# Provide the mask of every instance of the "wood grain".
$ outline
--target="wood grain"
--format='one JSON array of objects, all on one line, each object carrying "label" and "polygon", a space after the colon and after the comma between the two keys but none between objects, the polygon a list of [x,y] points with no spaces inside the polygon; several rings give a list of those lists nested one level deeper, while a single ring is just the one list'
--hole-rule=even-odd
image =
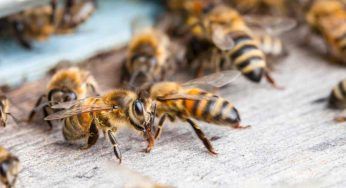
[{"label": "wood grain", "polygon": [[[251,124],[252,128],[245,130],[234,130],[201,123],[201,127],[209,137],[217,136],[221,138],[212,141],[219,154],[215,157],[209,154],[186,123],[176,123],[165,126],[162,136],[153,151],[149,154],[143,152],[146,145],[145,141],[137,135],[125,130],[117,135],[123,155],[123,164],[119,167],[114,158],[111,146],[102,136],[95,146],[88,150],[79,150],[79,145],[66,143],[61,135],[61,126],[57,126],[49,133],[43,121],[30,125],[24,124],[17,126],[10,122],[8,127],[0,132],[0,143],[8,148],[20,158],[22,166],[18,187],[120,187],[136,182],[136,174],[141,174],[156,182],[179,187],[287,187],[346,187],[346,124],[337,124],[332,121],[333,117],[341,112],[326,109],[324,104],[312,104],[311,101],[328,95],[331,88],[340,80],[346,77],[345,67],[330,64],[315,52],[306,50],[298,45],[299,39],[295,36],[288,39],[290,55],[277,66],[273,75],[281,85],[287,88],[282,91],[273,89],[266,82],[256,85],[241,78],[232,86],[221,91],[221,94],[232,101],[240,111],[244,124]],[[116,87],[119,75],[119,60],[124,53],[120,52],[92,60],[87,66],[95,75],[103,90]],[[13,113],[20,118],[25,118],[36,99],[44,90],[48,77],[42,80],[26,84],[7,94],[18,106],[12,108]]]}]

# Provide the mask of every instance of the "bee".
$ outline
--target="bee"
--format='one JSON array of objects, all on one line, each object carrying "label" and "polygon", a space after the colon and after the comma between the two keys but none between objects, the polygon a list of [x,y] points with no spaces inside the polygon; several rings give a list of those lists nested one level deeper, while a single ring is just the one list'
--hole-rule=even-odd
[{"label": "bee", "polygon": [[[259,83],[264,76],[273,87],[280,88],[276,84],[274,80],[270,75],[268,71],[266,59],[264,52],[260,48],[258,43],[254,35],[251,30],[247,25],[245,21],[236,10],[225,6],[217,6],[207,14],[203,16],[201,23],[196,25],[198,27],[191,30],[195,38],[209,41],[213,46],[211,49],[207,49],[210,53],[203,53],[200,58],[196,58],[198,62],[202,61],[197,69],[197,75],[200,76],[205,68],[205,67],[210,66],[214,67],[216,71],[228,69],[234,67],[242,72],[243,75],[251,81]],[[194,44],[193,46],[198,46],[198,44]]]},{"label": "bee", "polygon": [[346,12],[345,5],[342,1],[336,0],[319,0],[313,2],[311,6],[306,15],[307,22],[310,26],[311,30],[323,37],[326,44],[328,48],[328,54],[331,59],[341,63],[346,63],[346,39],[345,35],[346,31]]},{"label": "bee", "polygon": [[1,146],[0,147],[0,180],[3,185],[7,188],[9,188],[13,187],[16,182],[17,177],[19,172],[19,159],[15,156],[11,154],[11,153]]},{"label": "bee", "polygon": [[[76,67],[72,67],[67,69],[63,69],[54,74],[47,86],[47,93],[40,96],[36,103],[34,108],[29,115],[28,122],[31,122],[35,115],[37,111],[42,109],[44,116],[46,116],[56,111],[56,109],[51,109],[52,105],[64,102],[86,98],[90,90],[93,94],[97,94],[97,84],[93,76],[87,71],[81,70]],[[52,129],[52,122],[48,121],[49,128]]]},{"label": "bee", "polygon": [[56,29],[55,33],[58,34],[64,34],[73,32],[76,28],[82,24],[92,16],[96,9],[96,4],[95,0],[82,0],[78,1],[74,0],[66,0],[65,3],[64,9],[59,9],[56,13],[55,19],[57,20]]},{"label": "bee", "polygon": [[59,119],[64,119],[63,136],[68,141],[75,141],[83,138],[87,138],[87,143],[85,149],[89,148],[97,142],[99,135],[99,130],[103,131],[104,135],[108,137],[113,147],[114,153],[121,164],[122,157],[116,137],[116,133],[121,127],[126,126],[131,127],[138,131],[142,132],[147,138],[149,143],[146,151],[149,152],[153,146],[154,140],[151,134],[151,125],[154,120],[155,105],[153,104],[151,99],[142,92],[138,94],[128,90],[121,90],[117,89],[110,91],[101,97],[91,97],[78,101],[74,101],[58,104],[54,108],[62,109],[65,108],[65,110],[59,111],[46,117],[45,120],[49,121]]},{"label": "bee", "polygon": [[22,46],[27,49],[31,49],[32,45],[31,44],[32,40],[43,41],[53,34],[55,30],[54,25],[51,19],[53,14],[53,10],[51,6],[47,5],[48,6],[43,6],[27,9],[19,13],[12,15],[8,16],[5,21],[7,24],[11,33],[13,33],[15,37]]},{"label": "bee", "polygon": [[167,118],[171,121],[175,121],[177,119],[189,123],[198,137],[211,154],[217,154],[209,140],[195,121],[196,120],[239,129],[250,127],[248,126],[242,126],[240,123],[241,119],[238,111],[231,102],[221,97],[195,86],[205,85],[219,88],[227,84],[241,74],[237,71],[225,71],[223,72],[217,73],[190,81],[186,83],[182,84],[175,82],[161,82],[153,84],[149,89],[150,96],[156,103],[156,116],[160,118],[155,136],[155,139],[158,139],[162,131],[163,124]]},{"label": "bee", "polygon": [[[134,35],[129,43],[126,58],[123,64],[123,69],[122,73],[121,80],[129,80],[129,85],[133,86],[135,82],[153,82],[162,80],[166,78],[173,73],[175,68],[173,64],[172,59],[170,48],[170,41],[168,37],[164,33],[157,29],[147,28]],[[139,76],[144,76],[144,80],[142,77]]]},{"label": "bee", "polygon": [[10,106],[10,102],[6,95],[0,92],[0,127],[5,127],[7,123],[8,117],[9,116],[11,116],[13,120],[17,123],[18,123],[18,121],[9,111]]}]

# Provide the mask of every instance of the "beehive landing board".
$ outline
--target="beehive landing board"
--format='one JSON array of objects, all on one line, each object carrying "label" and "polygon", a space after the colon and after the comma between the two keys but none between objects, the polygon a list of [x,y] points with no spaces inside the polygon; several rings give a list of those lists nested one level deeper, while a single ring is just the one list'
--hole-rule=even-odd
[{"label": "beehive landing board", "polygon": [[[245,130],[237,130],[200,123],[202,128],[209,138],[216,136],[221,137],[212,142],[219,153],[217,157],[209,155],[201,143],[186,123],[176,123],[167,125],[160,140],[156,144],[154,150],[149,154],[142,152],[146,145],[144,140],[131,132],[124,130],[117,135],[123,155],[123,162],[120,167],[115,160],[111,146],[105,138],[100,138],[96,145],[88,150],[80,150],[78,145],[67,144],[62,137],[60,126],[54,127],[53,131],[47,133],[45,123],[15,126],[12,122],[0,132],[0,143],[8,148],[21,159],[22,167],[18,187],[117,187],[137,183],[134,174],[140,174],[156,182],[179,187],[255,187],[259,186],[286,187],[346,187],[346,124],[336,124],[332,120],[339,112],[326,109],[324,104],[311,104],[312,100],[328,95],[332,86],[345,77],[345,68],[329,64],[315,53],[299,47],[296,40],[288,40],[290,49],[290,56],[277,66],[274,76],[280,84],[287,88],[283,91],[275,90],[265,83],[254,85],[241,78],[231,87],[221,91],[221,94],[234,103],[241,113],[244,124],[251,124],[252,128]],[[93,60],[88,67],[99,81],[103,90],[115,87],[118,81],[119,71],[119,60],[123,53],[119,52],[102,58]],[[36,99],[44,90],[44,85],[47,81],[47,77],[43,80],[26,84],[8,94],[18,106],[13,108],[13,113],[21,118],[25,118]]]}]

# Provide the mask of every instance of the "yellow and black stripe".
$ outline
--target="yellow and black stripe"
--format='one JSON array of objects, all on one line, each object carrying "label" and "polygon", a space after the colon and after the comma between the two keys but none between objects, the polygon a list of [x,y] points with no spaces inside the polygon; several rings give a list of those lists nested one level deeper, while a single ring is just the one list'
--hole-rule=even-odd
[{"label": "yellow and black stripe", "polygon": [[229,51],[229,57],[231,61],[236,67],[236,68],[242,72],[242,74],[252,81],[256,82],[260,82],[264,74],[266,65],[264,53],[260,50],[256,40],[251,36],[245,32],[241,31],[233,31],[229,33],[235,42],[235,46]]},{"label": "yellow and black stripe", "polygon": [[255,36],[258,43],[259,47],[263,52],[266,56],[275,57],[282,56],[286,54],[283,43],[279,38],[275,37],[266,34],[264,35]]},{"label": "yellow and black stripe", "polygon": [[202,90],[196,89],[192,89],[188,91],[188,94],[192,95],[205,96],[209,98],[199,100],[183,99],[182,102],[182,106],[185,110],[184,114],[189,117],[192,117],[198,120],[221,125],[230,125],[235,124],[240,122],[240,118],[239,114],[237,110],[231,103],[224,99],[216,96],[214,94],[206,92]]},{"label": "yellow and black stripe", "polygon": [[342,81],[338,83],[339,84],[335,86],[332,91],[329,98],[329,103],[330,107],[344,109],[346,108],[346,79]]},{"label": "yellow and black stripe", "polygon": [[77,140],[83,138],[87,136],[92,119],[91,114],[89,113],[85,113],[77,115],[75,115],[64,119],[63,135],[66,140],[71,141]]}]

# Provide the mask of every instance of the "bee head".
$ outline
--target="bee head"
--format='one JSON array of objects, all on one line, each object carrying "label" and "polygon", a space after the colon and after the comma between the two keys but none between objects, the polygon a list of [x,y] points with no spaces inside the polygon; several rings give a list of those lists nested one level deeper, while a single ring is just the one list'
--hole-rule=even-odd
[{"label": "bee head", "polygon": [[54,104],[57,104],[62,102],[66,102],[74,100],[77,100],[77,96],[76,93],[69,89],[65,88],[63,89],[53,89],[49,92],[48,96],[48,100]]},{"label": "bee head", "polygon": [[148,94],[149,93],[145,91],[141,91],[138,95],[138,98],[135,99],[132,104],[130,108],[130,118],[134,125],[136,129],[143,131],[145,131],[148,127],[150,128],[153,123],[155,115],[155,106],[152,101]]}]

